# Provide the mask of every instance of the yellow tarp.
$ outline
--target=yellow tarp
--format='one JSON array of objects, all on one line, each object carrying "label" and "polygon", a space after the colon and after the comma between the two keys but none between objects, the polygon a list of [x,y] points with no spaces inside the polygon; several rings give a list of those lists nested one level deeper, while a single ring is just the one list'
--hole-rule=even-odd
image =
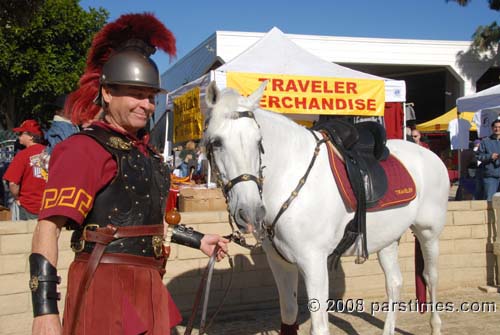
[{"label": "yellow tarp", "polygon": [[[418,131],[425,132],[447,132],[449,122],[457,118],[457,108],[455,107],[446,113],[436,118],[426,122],[417,125],[416,127]],[[476,131],[476,125],[472,121],[473,116],[475,112],[464,112],[459,116],[462,118],[469,121],[471,125],[470,131]]]}]

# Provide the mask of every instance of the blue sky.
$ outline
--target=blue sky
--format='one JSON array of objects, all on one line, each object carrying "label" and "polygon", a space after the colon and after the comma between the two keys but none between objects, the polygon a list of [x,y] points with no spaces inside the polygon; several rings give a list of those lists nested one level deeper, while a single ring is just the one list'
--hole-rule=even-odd
[{"label": "blue sky", "polygon": [[[395,38],[411,39],[470,40],[478,25],[487,25],[494,21],[499,21],[500,13],[489,9],[487,0],[474,0],[466,7],[461,7],[453,2],[448,3],[444,0],[307,0],[303,1],[289,0],[256,0],[243,2],[232,0],[207,1],[181,0],[172,1],[166,0],[83,0],[79,3],[85,10],[89,7],[104,7],[110,14],[110,20],[114,20],[122,14],[136,12],[152,12],[175,34],[177,41],[177,59],[181,58],[217,30],[256,32],[268,32],[274,25],[285,33],[336,36]],[[170,62],[165,54],[157,53],[154,57],[162,73],[176,61]]]}]

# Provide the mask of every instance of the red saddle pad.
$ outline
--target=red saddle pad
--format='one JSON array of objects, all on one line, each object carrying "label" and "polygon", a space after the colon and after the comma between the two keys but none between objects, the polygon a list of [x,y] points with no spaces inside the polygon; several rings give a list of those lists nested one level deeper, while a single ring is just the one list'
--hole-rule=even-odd
[{"label": "red saddle pad", "polygon": [[[415,184],[412,177],[404,166],[397,158],[390,154],[388,158],[384,161],[379,162],[383,168],[387,176],[388,182],[388,189],[384,196],[378,201],[376,205],[366,209],[370,212],[397,206],[403,205],[413,200],[416,196]],[[355,210],[357,202],[347,175],[347,170],[343,161],[331,142],[327,142],[328,148],[329,159],[332,172],[340,192],[345,203],[351,210]]]}]

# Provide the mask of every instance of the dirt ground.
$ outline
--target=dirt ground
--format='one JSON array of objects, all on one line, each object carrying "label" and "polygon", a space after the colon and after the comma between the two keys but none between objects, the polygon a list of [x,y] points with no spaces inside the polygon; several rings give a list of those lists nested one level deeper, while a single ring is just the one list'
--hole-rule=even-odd
[{"label": "dirt ground", "polygon": [[[476,288],[471,288],[440,293],[439,301],[445,303],[452,303],[455,310],[463,303],[486,303],[484,308],[489,308],[490,312],[444,312],[440,313],[442,321],[442,334],[464,335],[477,334],[500,334],[500,293],[485,293]],[[262,309],[233,313],[223,312],[218,316],[208,334],[255,335],[279,335],[280,317],[279,309]],[[360,334],[365,335],[382,334],[385,314],[381,312],[372,316],[370,312],[371,303],[384,302],[384,296],[379,299],[372,299],[364,301],[365,306],[368,306],[363,313],[331,313],[329,317],[330,324],[329,329],[332,334]],[[429,322],[430,313],[421,314],[417,312],[399,312],[395,334],[412,335],[431,333]],[[310,326],[309,312],[305,306],[301,306],[299,313],[299,335],[309,334]],[[179,325],[173,334],[183,334],[185,328]],[[414,297],[404,296],[402,301],[408,301]],[[478,308],[478,304],[474,304],[471,308]],[[192,334],[197,334],[196,329]]]}]

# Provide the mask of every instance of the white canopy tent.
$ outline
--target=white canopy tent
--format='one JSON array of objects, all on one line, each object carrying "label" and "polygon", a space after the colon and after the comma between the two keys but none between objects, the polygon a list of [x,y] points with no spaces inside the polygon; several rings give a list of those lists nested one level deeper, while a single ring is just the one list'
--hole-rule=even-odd
[{"label": "white canopy tent", "polygon": [[[500,115],[500,85],[496,85],[485,90],[456,99],[457,107],[459,113],[465,112],[482,113],[484,114],[475,115],[473,119],[482,122],[476,126],[478,126],[482,129],[489,129],[492,121],[492,115],[496,118],[495,113]],[[478,132],[478,136],[484,137],[485,135]],[[489,135],[487,131],[486,136]],[[484,115],[490,115],[487,117]]]},{"label": "white canopy tent", "polygon": [[390,102],[404,102],[406,97],[405,82],[383,78],[351,69],[322,59],[312,54],[300,47],[285,36],[282,31],[275,27],[253,45],[232,60],[214,70],[215,77],[214,78],[220,88],[226,87],[226,73],[231,72],[247,72],[269,74],[282,74],[327,77],[344,78],[373,79],[384,80],[385,84],[385,101]]},{"label": "white canopy tent", "polygon": [[476,112],[480,110],[495,108],[500,108],[500,85],[497,85],[482,91],[466,96],[457,99],[457,104],[458,112],[463,112],[467,111]]},{"label": "white canopy tent", "polygon": [[[500,113],[500,85],[497,85],[482,91],[456,99],[457,109],[459,113],[468,112],[480,113],[481,112],[493,112]],[[477,125],[478,127],[478,137],[481,126],[488,128],[491,121],[484,118],[480,118],[482,124]],[[458,169],[460,177],[461,175],[462,168],[461,163],[461,150],[458,150],[459,164]],[[459,130],[455,136],[459,137],[463,136],[468,138],[469,132],[464,133]]]}]

